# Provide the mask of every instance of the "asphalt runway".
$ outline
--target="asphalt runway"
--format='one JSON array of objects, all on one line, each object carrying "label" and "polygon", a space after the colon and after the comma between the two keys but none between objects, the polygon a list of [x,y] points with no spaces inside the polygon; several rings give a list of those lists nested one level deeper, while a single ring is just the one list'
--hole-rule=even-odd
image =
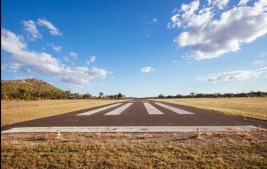
[{"label": "asphalt runway", "polygon": [[[158,130],[153,130],[155,127],[160,128],[166,128],[166,131],[172,131],[174,127],[179,128],[179,130],[184,127],[184,128],[194,130],[200,127],[205,128],[208,130],[212,130],[212,126],[215,129],[221,127],[223,131],[225,126],[230,126],[235,127],[246,126],[267,128],[267,121],[259,120],[237,116],[232,116],[208,110],[173,104],[140,99],[130,101],[112,104],[94,108],[72,112],[64,114],[28,121],[1,127],[1,133],[6,132],[10,129],[17,128],[29,128],[31,127],[47,129],[55,127],[67,128],[69,127],[76,128],[94,127],[97,132],[96,128],[102,128],[104,129],[99,131],[106,131],[107,127],[112,127],[116,126],[118,128],[127,127],[134,127],[134,126],[143,128],[147,126],[147,130],[156,131]],[[33,131],[32,129],[24,131]],[[94,129],[90,128],[90,132]],[[125,132],[129,130],[121,130]]]}]

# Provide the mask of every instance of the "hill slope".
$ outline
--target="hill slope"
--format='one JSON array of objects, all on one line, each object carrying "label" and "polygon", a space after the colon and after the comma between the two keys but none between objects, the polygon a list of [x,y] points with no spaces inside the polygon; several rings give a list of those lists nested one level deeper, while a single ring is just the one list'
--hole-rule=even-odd
[{"label": "hill slope", "polygon": [[48,83],[44,81],[36,79],[24,79],[22,80],[2,80],[1,83],[1,99],[23,99],[27,100],[38,99],[59,99],[68,98],[69,93],[68,91],[64,91],[60,89],[55,87]]}]

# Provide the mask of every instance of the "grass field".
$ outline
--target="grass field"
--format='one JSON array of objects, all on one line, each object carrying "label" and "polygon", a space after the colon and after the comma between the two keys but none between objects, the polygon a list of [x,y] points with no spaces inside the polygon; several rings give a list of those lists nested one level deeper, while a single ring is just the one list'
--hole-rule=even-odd
[{"label": "grass field", "polygon": [[189,106],[201,108],[215,111],[220,112],[227,114],[244,116],[245,117],[249,117],[258,119],[267,120],[267,98],[185,98],[181,99],[153,99],[156,101],[162,101],[176,104]]},{"label": "grass field", "polygon": [[266,168],[267,164],[267,131],[257,130],[258,131],[244,132],[238,131],[213,133],[209,132],[203,133],[200,138],[195,137],[197,133],[100,133],[73,133],[63,134],[62,139],[56,139],[55,133],[13,134],[2,134],[1,139],[1,169],[24,168],[29,168],[33,169],[38,168],[100,168],[130,168],[132,169],[139,168],[145,169],[156,168],[168,169],[177,168]]},{"label": "grass field", "polygon": [[61,114],[73,111],[85,109],[113,103],[118,102],[125,101],[127,100],[103,100],[97,99],[95,100],[52,100],[30,101],[1,101],[1,126],[12,124],[19,122],[36,119],[49,116]]}]

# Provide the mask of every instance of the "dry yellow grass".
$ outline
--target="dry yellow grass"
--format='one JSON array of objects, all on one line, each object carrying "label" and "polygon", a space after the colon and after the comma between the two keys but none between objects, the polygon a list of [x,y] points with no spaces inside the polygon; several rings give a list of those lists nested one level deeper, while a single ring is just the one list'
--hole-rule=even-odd
[{"label": "dry yellow grass", "polygon": [[183,98],[181,99],[154,99],[157,101],[162,101],[176,104],[189,106],[201,108],[220,112],[233,115],[240,115],[245,117],[249,117],[258,119],[267,120],[267,98]]},{"label": "dry yellow grass", "polygon": [[266,139],[267,135],[267,131],[261,130],[256,130],[249,132],[244,132],[238,131],[203,133],[201,138],[196,138],[194,132],[182,133],[177,133],[173,132],[169,133],[63,133],[61,139],[57,139],[55,133],[34,133],[1,134],[1,169],[20,168],[29,168],[33,169],[46,168],[62,168],[66,169],[91,168],[108,168],[147,169],[156,168],[160,169],[185,168],[266,168],[267,164],[267,143]]},{"label": "dry yellow grass", "polygon": [[127,100],[101,100],[98,99],[94,100],[52,100],[30,101],[1,101],[1,126],[12,124],[19,122],[50,116],[55,115],[61,114],[69,112],[74,111],[90,108],[100,106],[117,102],[125,101]]}]

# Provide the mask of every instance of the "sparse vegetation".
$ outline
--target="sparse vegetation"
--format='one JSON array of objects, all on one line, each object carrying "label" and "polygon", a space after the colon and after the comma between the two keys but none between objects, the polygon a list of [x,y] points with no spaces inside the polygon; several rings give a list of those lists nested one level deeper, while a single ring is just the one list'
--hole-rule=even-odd
[{"label": "sparse vegetation", "polygon": [[5,80],[1,81],[1,101],[2,99],[7,100],[7,99],[16,100],[30,100],[49,99],[67,99],[69,94],[70,94],[70,91],[64,91],[55,87],[48,83],[41,80],[35,79],[25,79],[23,80]]},{"label": "sparse vegetation", "polygon": [[206,109],[220,112],[233,115],[239,115],[241,116],[254,118],[263,120],[267,120],[267,98],[265,97],[255,97],[251,98],[193,98],[171,99],[155,99],[155,101],[162,101],[176,104],[181,105],[183,105],[195,107]]},{"label": "sparse vegetation", "polygon": [[63,139],[55,139],[55,133],[15,134],[2,134],[1,151],[1,169],[20,168],[114,168],[169,168],[262,168],[266,168],[267,164],[267,132],[259,130],[257,131],[247,132],[235,131],[233,132],[203,133],[200,139],[195,138],[196,133],[100,133],[73,133],[63,134]]}]

